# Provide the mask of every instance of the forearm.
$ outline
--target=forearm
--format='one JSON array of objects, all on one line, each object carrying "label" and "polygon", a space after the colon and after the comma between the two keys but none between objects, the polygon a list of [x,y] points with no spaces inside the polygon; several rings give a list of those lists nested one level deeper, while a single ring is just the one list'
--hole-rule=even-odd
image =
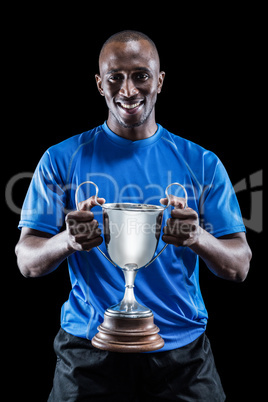
[{"label": "forearm", "polygon": [[36,277],[48,274],[56,269],[62,261],[63,261],[75,251],[69,248],[66,230],[56,235],[48,238],[47,238],[30,235],[24,236],[23,240],[18,243],[16,250],[18,265],[21,272],[25,277]]},{"label": "forearm", "polygon": [[191,245],[190,248],[203,259],[210,270],[216,275],[222,278],[239,282],[243,281],[246,277],[249,269],[249,265],[251,257],[251,251],[246,242],[244,233],[238,233],[220,238],[216,238],[203,229],[199,228],[200,232],[196,242]]},{"label": "forearm", "polygon": [[[66,230],[65,230],[54,236],[48,233],[24,227],[22,229],[21,236],[15,250],[19,268],[22,274],[27,277],[36,277],[48,274],[56,269],[63,260],[76,251],[89,251],[102,243],[101,231],[98,227],[98,222],[94,219],[94,215],[90,210],[96,203],[95,198],[90,197],[88,200],[84,201],[80,211],[72,211],[66,215]],[[98,197],[98,202],[102,203],[106,201]]]}]

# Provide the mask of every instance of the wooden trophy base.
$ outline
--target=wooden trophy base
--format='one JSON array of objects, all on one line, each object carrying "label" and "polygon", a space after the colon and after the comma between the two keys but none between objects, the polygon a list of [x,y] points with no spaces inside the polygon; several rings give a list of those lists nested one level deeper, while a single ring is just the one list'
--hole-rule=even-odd
[{"label": "wooden trophy base", "polygon": [[104,321],[98,328],[98,333],[92,338],[92,345],[97,348],[108,351],[126,353],[135,353],[152,351],[160,349],[164,346],[164,341],[158,333],[159,329],[154,323],[154,319],[153,315],[148,317],[140,318],[130,318],[111,316],[104,314]]}]

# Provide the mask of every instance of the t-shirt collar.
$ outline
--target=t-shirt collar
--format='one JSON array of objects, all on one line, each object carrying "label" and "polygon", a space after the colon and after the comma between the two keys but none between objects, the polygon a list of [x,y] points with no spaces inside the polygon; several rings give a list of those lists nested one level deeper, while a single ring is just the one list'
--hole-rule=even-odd
[{"label": "t-shirt collar", "polygon": [[129,147],[138,148],[147,146],[151,145],[160,139],[162,135],[162,131],[163,129],[161,125],[157,123],[157,130],[154,135],[148,138],[140,140],[134,141],[129,140],[115,134],[108,126],[106,120],[102,126],[102,128],[107,137],[113,142],[120,146],[125,147]]}]

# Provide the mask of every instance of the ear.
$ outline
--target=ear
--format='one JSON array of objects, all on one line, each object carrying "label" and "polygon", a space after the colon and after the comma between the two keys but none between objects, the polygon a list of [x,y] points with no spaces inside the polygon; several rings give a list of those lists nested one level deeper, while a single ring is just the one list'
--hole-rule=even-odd
[{"label": "ear", "polygon": [[97,87],[99,91],[99,92],[103,97],[104,95],[104,94],[101,84],[102,83],[101,76],[97,74],[95,76]]},{"label": "ear", "polygon": [[159,74],[158,82],[157,91],[158,94],[161,93],[162,88],[165,75],[165,72],[163,71],[162,70]]}]

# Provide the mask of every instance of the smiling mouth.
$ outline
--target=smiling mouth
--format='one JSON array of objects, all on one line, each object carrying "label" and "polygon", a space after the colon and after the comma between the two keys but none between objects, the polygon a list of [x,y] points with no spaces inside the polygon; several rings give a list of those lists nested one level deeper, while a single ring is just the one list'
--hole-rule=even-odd
[{"label": "smiling mouth", "polygon": [[117,105],[121,107],[124,110],[128,112],[136,112],[138,109],[144,102],[143,100],[140,100],[134,103],[128,103],[120,102],[122,101],[117,102]]}]

